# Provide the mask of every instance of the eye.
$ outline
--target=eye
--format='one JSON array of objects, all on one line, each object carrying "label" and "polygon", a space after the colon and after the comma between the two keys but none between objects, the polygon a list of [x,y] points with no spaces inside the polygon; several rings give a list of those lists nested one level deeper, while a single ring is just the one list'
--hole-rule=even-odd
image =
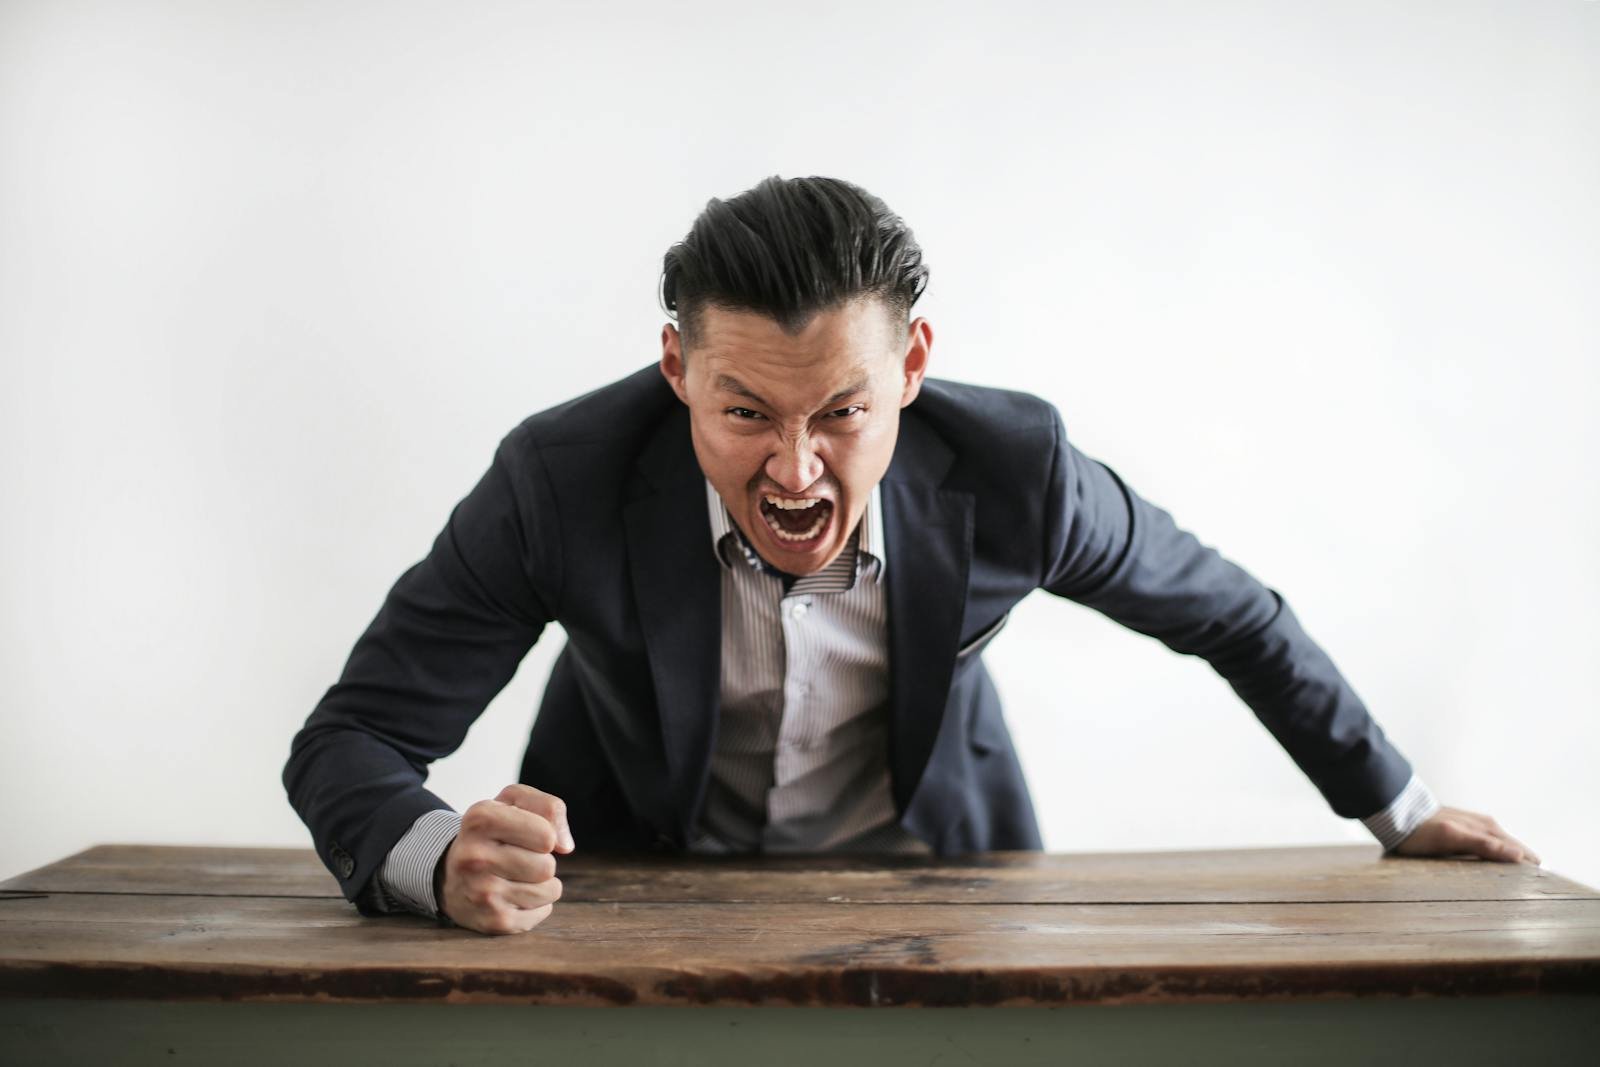
[{"label": "eye", "polygon": [[848,418],[864,410],[864,405],[857,404],[830,412],[830,417]]},{"label": "eye", "polygon": [[761,414],[750,409],[741,407],[728,408],[726,412],[742,420],[751,421],[763,418]]}]

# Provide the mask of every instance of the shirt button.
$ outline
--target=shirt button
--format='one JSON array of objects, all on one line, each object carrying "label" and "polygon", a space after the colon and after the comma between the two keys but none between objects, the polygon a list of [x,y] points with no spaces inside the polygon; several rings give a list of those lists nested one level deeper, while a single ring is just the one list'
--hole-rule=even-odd
[{"label": "shirt button", "polygon": [[798,619],[802,618],[806,615],[808,608],[806,604],[802,602],[793,605],[790,610],[792,618]]}]

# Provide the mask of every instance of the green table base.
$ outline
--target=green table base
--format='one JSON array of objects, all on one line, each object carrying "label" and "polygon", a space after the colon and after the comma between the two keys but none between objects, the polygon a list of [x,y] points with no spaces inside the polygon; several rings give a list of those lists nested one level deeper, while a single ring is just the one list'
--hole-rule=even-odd
[{"label": "green table base", "polygon": [[0,1062],[10,1067],[38,1064],[224,1064],[229,1067],[294,1064],[381,1065],[582,1064],[638,1067],[702,1064],[772,1065],[1025,1064],[1095,1063],[1272,1064],[1419,1064],[1592,1063],[1600,1044],[1600,999],[1581,996],[1474,998],[1368,998],[1339,1000],[984,1008],[764,1008],[678,1007],[583,1008],[530,1005],[289,1004],[146,1001],[0,1000]]}]

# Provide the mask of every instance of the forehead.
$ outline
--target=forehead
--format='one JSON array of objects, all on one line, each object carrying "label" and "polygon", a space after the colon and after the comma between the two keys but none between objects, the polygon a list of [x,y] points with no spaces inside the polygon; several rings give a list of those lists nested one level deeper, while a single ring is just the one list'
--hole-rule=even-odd
[{"label": "forehead", "polygon": [[796,333],[788,333],[774,320],[758,313],[705,307],[700,323],[699,339],[688,359],[692,373],[698,367],[704,387],[727,391],[730,379],[775,402],[829,396],[856,383],[875,384],[891,366],[890,358],[898,354],[898,340],[882,304],[869,298],[817,313]]}]

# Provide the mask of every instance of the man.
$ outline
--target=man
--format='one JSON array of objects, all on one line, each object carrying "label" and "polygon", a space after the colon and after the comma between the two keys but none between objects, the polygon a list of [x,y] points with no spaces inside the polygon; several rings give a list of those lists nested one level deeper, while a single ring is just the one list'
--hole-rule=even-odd
[{"label": "man", "polygon": [[[1489,817],[1439,805],[1278,594],[1202,543],[1067,440],[1059,412],[1036,396],[927,378],[932,327],[907,315],[929,277],[911,230],[878,199],[846,181],[771,178],[730,201],[713,200],[664,260],[662,353],[659,364],[526,419],[501,441],[489,470],[454,510],[427,557],[400,576],[342,672],[294,739],[282,779],[325,862],[363,914],[410,910],[491,934],[526,931],[550,915],[561,888],[555,861],[581,838],[598,850],[955,852],[1042,847],[1029,794],[981,654],[1021,598],[1042,587],[1211,663],[1343,817],[1359,817],[1391,853],[1539,861]],[[459,814],[422,786],[428,763],[452,752],[550,621],[566,630],[516,782]]]}]

